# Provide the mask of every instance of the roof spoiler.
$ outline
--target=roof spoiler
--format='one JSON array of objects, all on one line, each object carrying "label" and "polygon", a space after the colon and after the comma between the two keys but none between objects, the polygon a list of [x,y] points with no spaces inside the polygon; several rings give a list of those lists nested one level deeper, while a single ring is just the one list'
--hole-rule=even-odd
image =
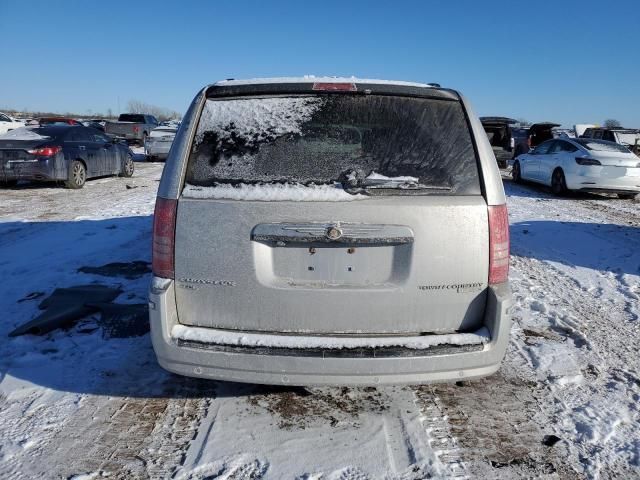
[{"label": "roof spoiler", "polygon": [[[316,83],[311,78],[309,82],[281,83],[260,83],[229,85],[211,85],[205,89],[206,98],[213,98],[239,96],[294,94],[316,94],[320,92],[324,94],[361,94],[392,95],[439,99],[453,101],[460,101],[460,96],[456,91],[433,86],[423,87],[406,85],[362,83],[356,81],[350,84],[350,89],[339,88],[333,89],[327,88],[326,82],[322,82],[325,88],[318,89]],[[336,84],[343,84],[343,81],[337,81]]]}]

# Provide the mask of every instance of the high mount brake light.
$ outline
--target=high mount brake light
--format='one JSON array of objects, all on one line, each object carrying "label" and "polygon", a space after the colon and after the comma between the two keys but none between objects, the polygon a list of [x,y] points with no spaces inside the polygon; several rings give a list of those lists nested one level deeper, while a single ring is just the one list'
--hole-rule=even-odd
[{"label": "high mount brake light", "polygon": [[595,159],[594,159],[587,157],[576,157],[575,160],[577,164],[582,165],[593,165],[591,166],[601,165],[601,162]]},{"label": "high mount brake light", "polygon": [[63,149],[59,146],[44,146],[46,147],[41,147],[32,150],[28,150],[28,153],[40,157],[50,157],[55,155]]},{"label": "high mount brake light", "polygon": [[502,205],[488,207],[489,225],[489,284],[499,284],[508,281],[509,261],[509,252],[510,248],[509,239],[509,225],[507,208],[506,203]]},{"label": "high mount brake light", "polygon": [[357,91],[357,86],[353,83],[314,83],[312,89],[315,91],[344,91],[353,92]]},{"label": "high mount brake light", "polygon": [[156,201],[153,224],[152,257],[152,270],[154,275],[158,277],[173,279],[175,275],[174,255],[175,245],[175,233],[177,206],[177,200],[171,200],[158,197]]}]

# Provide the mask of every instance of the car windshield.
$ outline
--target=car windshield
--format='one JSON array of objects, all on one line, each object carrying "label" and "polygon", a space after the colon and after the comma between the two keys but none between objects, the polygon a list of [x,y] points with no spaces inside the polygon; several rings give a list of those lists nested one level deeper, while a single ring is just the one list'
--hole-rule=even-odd
[{"label": "car windshield", "polygon": [[393,194],[392,190],[404,189],[421,193],[480,194],[480,184],[475,152],[465,114],[459,101],[372,95],[298,95],[223,99],[209,99],[201,116],[189,161],[187,182],[196,185],[209,186],[221,183],[272,183],[327,184],[339,182],[346,188],[376,188],[379,194]]},{"label": "car windshield", "polygon": [[614,143],[615,142],[601,141],[584,138],[574,139],[575,141],[589,150],[596,151],[603,151],[625,153],[630,153],[630,150],[626,147],[622,145]]}]

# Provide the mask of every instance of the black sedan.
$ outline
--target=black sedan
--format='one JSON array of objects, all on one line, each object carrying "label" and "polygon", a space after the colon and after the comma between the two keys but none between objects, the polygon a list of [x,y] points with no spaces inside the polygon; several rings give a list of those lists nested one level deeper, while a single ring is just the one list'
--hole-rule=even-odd
[{"label": "black sedan", "polygon": [[0,136],[0,184],[11,185],[20,180],[51,181],[62,181],[67,188],[77,189],[82,187],[87,179],[97,177],[115,175],[131,177],[134,171],[133,155],[127,145],[115,141],[96,129],[80,126],[65,125],[34,128],[19,128]]}]

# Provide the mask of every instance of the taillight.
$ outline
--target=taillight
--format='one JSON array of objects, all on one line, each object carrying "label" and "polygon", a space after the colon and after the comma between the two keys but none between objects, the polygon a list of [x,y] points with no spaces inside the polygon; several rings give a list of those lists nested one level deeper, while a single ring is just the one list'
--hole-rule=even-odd
[{"label": "taillight", "polygon": [[508,281],[509,261],[509,225],[507,207],[505,203],[504,205],[492,206],[488,206],[489,224],[489,284],[498,284]]},{"label": "taillight", "polygon": [[47,146],[27,151],[31,154],[40,157],[50,157],[55,155],[63,149],[59,146]]},{"label": "taillight", "polygon": [[139,127],[137,126],[133,126],[133,130],[135,133],[139,132]]},{"label": "taillight", "polygon": [[352,83],[314,83],[312,89],[316,91],[348,91],[353,92],[357,91],[356,84]]},{"label": "taillight", "polygon": [[175,275],[174,268],[175,225],[176,224],[177,200],[170,200],[161,198],[157,198],[155,208],[153,226],[152,255],[152,266],[153,274],[159,277],[173,279]]},{"label": "taillight", "polygon": [[594,159],[587,157],[576,157],[575,160],[577,164],[582,165],[601,165],[601,162],[595,159]]}]

